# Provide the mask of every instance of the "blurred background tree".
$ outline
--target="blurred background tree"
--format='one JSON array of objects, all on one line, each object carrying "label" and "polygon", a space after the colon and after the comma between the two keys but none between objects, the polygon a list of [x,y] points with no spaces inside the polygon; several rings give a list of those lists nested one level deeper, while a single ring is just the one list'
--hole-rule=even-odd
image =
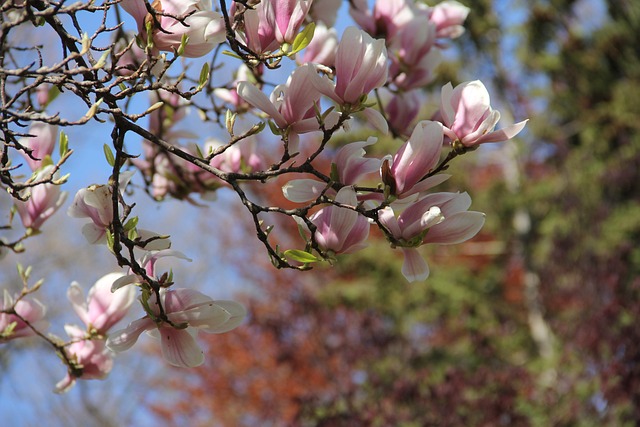
[{"label": "blurred background tree", "polygon": [[[433,86],[470,79],[457,70],[467,70],[487,84],[504,117],[531,118],[526,142],[505,143],[466,157],[453,166],[474,198],[473,210],[487,212],[487,223],[480,236],[454,248],[423,249],[434,268],[427,282],[408,285],[399,274],[401,259],[381,256],[384,237],[376,238],[368,249],[337,263],[336,268],[303,275],[264,269],[243,270],[247,280],[257,282],[259,291],[246,297],[251,317],[248,324],[234,333],[210,338],[206,366],[171,380],[172,398],[150,406],[169,424],[211,425],[213,419],[224,425],[319,425],[490,426],[637,425],[640,421],[640,295],[640,57],[640,3],[630,1],[564,0],[521,2],[465,1],[471,10],[456,58]],[[229,263],[263,258],[257,248],[255,254],[228,253]],[[381,140],[378,144],[399,144]]]}]

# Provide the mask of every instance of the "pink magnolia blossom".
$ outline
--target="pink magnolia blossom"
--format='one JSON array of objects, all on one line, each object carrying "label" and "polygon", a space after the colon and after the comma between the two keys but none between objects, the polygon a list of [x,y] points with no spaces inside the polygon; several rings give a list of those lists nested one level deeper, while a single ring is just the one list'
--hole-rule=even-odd
[{"label": "pink magnolia blossom", "polygon": [[459,141],[465,147],[474,147],[483,143],[505,141],[514,137],[523,129],[526,124],[527,120],[518,123],[496,131],[493,130],[500,118],[500,113],[491,108],[489,94],[482,82],[477,80],[463,83],[453,88],[450,82],[442,88],[440,112],[444,125],[444,133],[453,142]]},{"label": "pink magnolia blossom", "polygon": [[431,8],[429,18],[436,26],[437,32],[436,34],[438,38],[456,38],[462,35],[465,30],[462,25],[468,16],[470,9],[456,1],[444,1]]},{"label": "pink magnolia blossom", "polygon": [[327,28],[324,24],[320,23],[316,25],[313,38],[309,45],[304,50],[302,54],[297,56],[297,60],[300,64],[313,63],[321,64],[328,67],[333,67],[335,63],[336,52],[338,45],[338,39],[336,31],[334,28]]},{"label": "pink magnolia blossom", "polygon": [[[79,218],[89,218],[93,221],[83,226],[82,233],[88,242],[92,244],[100,244],[106,242],[106,232],[113,220],[113,212],[112,189],[110,185],[90,185],[89,187],[80,189],[74,197],[73,203],[68,209],[67,213],[70,217]],[[122,192],[133,175],[133,172],[122,172],[120,176],[120,188]]]},{"label": "pink magnolia blossom", "polygon": [[[255,138],[250,137],[242,140],[230,147],[223,152],[213,157],[210,162],[211,166],[222,171],[237,173],[247,169],[253,171],[258,170],[264,167],[265,161],[256,149],[256,142]],[[204,153],[212,153],[224,145],[224,143],[216,139],[209,139],[205,142]]]},{"label": "pink magnolia blossom", "polygon": [[319,126],[314,107],[321,95],[311,82],[318,77],[314,67],[308,64],[299,67],[292,73],[285,85],[278,85],[273,91],[270,99],[261,91],[249,82],[239,82],[237,87],[238,95],[252,105],[270,116],[278,127],[289,136],[289,143],[294,145],[289,151],[294,151],[298,140],[298,135],[319,130]]},{"label": "pink magnolia blossom", "polygon": [[[32,327],[42,332],[48,327],[48,322],[44,317],[46,313],[46,307],[35,298],[21,298],[16,303],[5,288],[3,295],[3,302],[0,312],[0,343],[13,339],[18,338],[31,336],[35,334],[34,330],[25,323],[26,320]],[[9,312],[13,310],[16,314]]]},{"label": "pink magnolia blossom", "polygon": [[78,190],[71,205],[68,210],[68,215],[77,218],[90,218],[92,222],[84,225],[82,229],[82,233],[89,243],[95,244],[106,242],[106,232],[113,220],[113,210],[112,191],[110,186],[106,185],[93,185]]},{"label": "pink magnolia blossom", "polygon": [[409,135],[410,126],[413,121],[418,115],[421,106],[419,97],[416,91],[409,91],[396,94],[387,105],[385,109],[391,128],[402,135]]},{"label": "pink magnolia blossom", "polygon": [[336,82],[334,87],[328,80],[316,77],[313,81],[321,92],[340,104],[360,105],[363,97],[367,95],[371,90],[381,87],[387,80],[387,51],[383,40],[375,40],[365,32],[354,27],[348,27],[344,32],[336,52],[335,69],[335,78]]},{"label": "pink magnolia blossom", "polygon": [[429,21],[427,15],[418,15],[400,28],[395,37],[391,40],[389,49],[391,53],[390,79],[401,89],[408,90],[420,88],[432,81],[435,76],[434,71],[443,58],[439,49],[435,48],[436,36],[436,25]]},{"label": "pink magnolia blossom", "polygon": [[230,10],[229,15],[233,17],[241,15],[243,18],[242,34],[240,36],[245,44],[253,51],[259,54],[275,51],[279,48],[275,33],[276,26],[274,20],[273,10],[269,1],[262,1],[249,9],[233,1]]},{"label": "pink magnolia blossom", "polygon": [[109,273],[98,280],[90,290],[86,302],[84,298],[84,293],[78,282],[72,282],[67,292],[67,296],[72,304],[74,310],[83,322],[90,330],[94,329],[100,334],[106,334],[106,332],[126,315],[135,298],[135,288],[131,287],[122,288],[111,293],[111,288],[114,282],[124,274],[120,273]]},{"label": "pink magnolia blossom", "polygon": [[373,36],[379,36],[389,40],[394,37],[398,30],[415,17],[417,13],[426,13],[426,11],[421,12],[413,0],[376,0],[372,10],[368,9],[367,0],[355,0],[350,3],[350,13],[354,20],[366,31]]},{"label": "pink magnolia blossom", "polygon": [[441,123],[423,120],[416,125],[411,136],[400,148],[389,163],[389,159],[384,160],[381,171],[383,182],[390,187],[392,195],[402,198],[423,192],[447,179],[449,175],[439,174],[423,179],[437,165],[441,153],[443,137],[443,128]]},{"label": "pink magnolia blossom", "polygon": [[56,385],[55,391],[59,393],[67,391],[75,384],[76,379],[104,379],[112,369],[113,365],[112,357],[105,345],[105,340],[97,338],[87,339],[86,332],[74,325],[65,325],[65,330],[69,336],[74,342],[68,346],[65,350],[67,354],[76,364],[80,372],[73,372],[69,371],[65,377],[60,381]]},{"label": "pink magnolia blossom", "polygon": [[[15,207],[20,217],[25,228],[29,229],[38,230],[42,227],[43,223],[59,209],[66,199],[68,193],[60,191],[60,186],[52,183],[44,183],[26,190],[22,195],[29,198],[25,201],[15,200]],[[53,172],[53,166],[50,165],[38,170],[35,177],[35,181],[51,178],[58,179],[58,174]]]},{"label": "pink magnolia blossom", "polygon": [[451,244],[460,243],[474,237],[484,224],[484,214],[480,212],[467,211],[472,201],[467,193],[433,193],[410,205],[397,218],[391,207],[387,207],[379,211],[378,218],[392,238],[392,247],[401,247],[404,257],[402,273],[409,282],[426,279],[429,274],[428,265],[419,253],[416,248],[426,243]]},{"label": "pink magnolia blossom", "polygon": [[209,297],[197,291],[189,289],[161,289],[160,300],[167,318],[171,324],[160,319],[160,312],[155,294],[149,298],[148,305],[151,312],[142,318],[133,322],[126,328],[111,334],[107,342],[107,347],[117,352],[129,349],[144,331],[156,331],[160,336],[163,356],[169,364],[180,367],[195,367],[201,365],[204,361],[204,355],[193,336],[199,331],[210,333],[223,333],[231,330],[238,326],[246,314],[245,308],[237,302],[231,301],[214,301]]},{"label": "pink magnolia blossom", "polygon": [[[219,13],[212,11],[210,0],[161,0],[153,4],[157,11],[164,13],[155,15],[163,31],[155,27],[152,31],[154,48],[164,51],[175,51],[180,47],[183,35],[189,36],[188,42],[184,51],[184,57],[200,57],[205,55],[226,39],[226,32],[222,17]],[[136,21],[139,32],[144,40],[146,40],[146,22],[154,22],[146,9],[144,0],[122,0],[120,4]],[[185,19],[183,23],[172,17],[162,14],[168,14]]]},{"label": "pink magnolia blossom", "polygon": [[[313,224],[317,227],[314,236],[320,248],[326,251],[330,251],[336,254],[341,253],[353,253],[367,246],[366,241],[368,237],[370,225],[368,219],[353,210],[333,205],[330,205],[317,212],[309,218]],[[355,207],[358,203],[356,194],[352,187],[347,186],[340,189],[335,199],[336,202]]]},{"label": "pink magnolia blossom", "polygon": [[41,167],[44,158],[51,155],[56,144],[58,131],[58,126],[40,122],[33,122],[28,132],[33,137],[25,137],[20,139],[19,143],[26,148],[31,150],[31,157],[25,153],[21,152],[30,168],[35,171]]},{"label": "pink magnolia blossom", "polygon": [[304,21],[309,11],[313,0],[264,0],[260,3],[265,3],[270,5],[273,12],[275,24],[275,38],[280,43],[293,43],[300,27]]}]

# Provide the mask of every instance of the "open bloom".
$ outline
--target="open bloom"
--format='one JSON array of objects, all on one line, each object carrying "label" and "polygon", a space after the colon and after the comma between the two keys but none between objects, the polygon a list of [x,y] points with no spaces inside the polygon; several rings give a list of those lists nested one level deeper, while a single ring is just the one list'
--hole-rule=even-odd
[{"label": "open bloom", "polygon": [[109,273],[98,280],[90,290],[86,302],[84,299],[84,293],[78,282],[72,282],[67,292],[68,298],[72,304],[74,310],[86,326],[90,329],[94,329],[101,334],[106,334],[106,332],[126,315],[135,298],[135,288],[131,287],[125,287],[112,292],[111,287],[116,280],[124,276],[122,273]]},{"label": "open bloom", "polygon": [[394,247],[400,247],[405,258],[402,270],[403,274],[408,281],[425,280],[429,274],[429,267],[416,248],[426,243],[451,244],[460,243],[474,237],[484,224],[484,214],[480,212],[467,211],[472,201],[467,193],[433,193],[410,205],[397,218],[391,207],[386,207],[379,212],[379,221],[385,227]]},{"label": "open bloom", "polygon": [[148,300],[149,314],[129,324],[128,328],[112,333],[107,342],[108,347],[117,352],[129,349],[137,340],[143,331],[157,331],[160,336],[163,356],[169,364],[180,367],[195,367],[201,365],[204,361],[204,355],[193,336],[199,331],[210,333],[223,333],[231,330],[238,326],[246,315],[246,309],[240,304],[233,301],[214,301],[209,297],[195,290],[179,288],[170,290],[162,289],[160,293],[160,302],[168,322],[162,320],[158,301],[154,293]]},{"label": "open bloom", "polygon": [[105,345],[105,339],[86,339],[86,333],[80,328],[74,325],[65,325],[65,330],[69,336],[74,342],[70,345],[65,350],[69,356],[76,364],[80,372],[73,372],[69,371],[65,377],[57,383],[55,391],[59,393],[66,391],[74,385],[76,379],[104,379],[113,367],[113,362],[112,357]]},{"label": "open bloom", "polygon": [[[43,183],[26,190],[23,196],[29,195],[26,201],[16,200],[15,206],[25,228],[30,228],[34,230],[39,230],[45,221],[55,213],[62,205],[66,199],[68,193],[60,191],[60,186],[52,183]],[[36,175],[34,181],[51,178],[56,179],[58,176],[57,172],[52,175],[53,166],[49,165],[39,170]]]},{"label": "open bloom", "polygon": [[[70,217],[81,218],[90,218],[92,222],[84,225],[81,232],[88,242],[92,244],[106,243],[106,232],[113,220],[113,212],[112,189],[110,185],[90,185],[89,187],[80,189],[76,194],[72,204],[68,209],[67,213]],[[134,172],[122,172],[120,176],[120,189],[123,191]]]},{"label": "open bloom", "polygon": [[334,28],[328,28],[321,23],[318,23],[315,28],[313,39],[305,49],[303,54],[298,54],[296,59],[301,64],[309,63],[307,62],[322,64],[328,67],[334,67],[336,52],[338,45],[338,39],[336,31]]},{"label": "open bloom", "polygon": [[512,138],[520,132],[526,124],[526,120],[499,130],[493,130],[500,118],[500,113],[491,108],[489,94],[482,82],[477,80],[463,83],[453,88],[450,82],[442,88],[440,112],[445,126],[444,133],[453,142],[458,141],[465,147],[473,147],[483,143],[505,141]]},{"label": "open bloom", "polygon": [[[57,138],[58,127],[59,126],[41,122],[33,122],[28,133],[34,137],[25,137],[20,139],[19,143],[23,146],[31,150],[31,156],[23,153],[25,160],[31,169],[34,171],[41,167],[43,159],[48,155],[52,154]],[[40,87],[46,87],[44,84]]]},{"label": "open bloom", "polygon": [[[162,51],[176,51],[180,46],[184,34],[189,38],[184,51],[184,57],[200,57],[206,55],[216,46],[224,41],[226,37],[225,29],[222,16],[218,13],[211,10],[211,0],[161,0],[152,3],[156,10],[163,14],[157,14],[156,18],[162,29],[152,28],[152,35],[154,47]],[[146,9],[145,0],[124,0],[119,3],[124,10],[134,17],[143,40],[146,40],[146,22],[153,23],[153,19]],[[183,22],[166,15],[172,15],[178,18],[184,18]]]},{"label": "open bloom", "polygon": [[14,303],[14,300],[5,288],[3,298],[2,311],[8,311],[13,307],[14,314],[0,312],[0,343],[17,338],[31,336],[36,333],[29,327],[25,321],[38,330],[43,332],[48,326],[48,321],[44,318],[46,311],[45,306],[36,299],[31,299],[23,298]]},{"label": "open bloom", "polygon": [[[335,253],[352,253],[367,246],[366,241],[368,237],[370,225],[367,218],[361,215],[353,210],[333,205],[330,205],[317,212],[309,218],[313,224],[317,227],[314,237],[318,244],[323,250]],[[353,187],[343,187],[338,192],[335,201],[345,205],[356,206],[358,201]]]},{"label": "open bloom", "polygon": [[286,84],[275,86],[270,99],[261,91],[249,82],[239,82],[237,88],[238,95],[250,104],[268,114],[282,131],[288,133],[289,143],[294,145],[293,152],[298,139],[298,134],[306,133],[319,130],[319,126],[314,107],[321,95],[315,88],[312,82],[317,76],[315,69],[312,65],[307,64],[299,67],[293,71]]},{"label": "open bloom", "polygon": [[436,26],[437,30],[437,37],[442,38],[456,38],[463,34],[465,30],[462,25],[468,16],[470,9],[456,1],[443,1],[431,8],[429,18]]}]

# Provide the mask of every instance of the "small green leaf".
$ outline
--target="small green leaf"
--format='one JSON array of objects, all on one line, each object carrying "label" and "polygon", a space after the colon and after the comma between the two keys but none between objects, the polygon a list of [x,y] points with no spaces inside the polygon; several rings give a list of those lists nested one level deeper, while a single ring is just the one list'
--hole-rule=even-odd
[{"label": "small green leaf", "polygon": [[114,243],[114,238],[113,234],[110,230],[106,230],[106,234],[107,246],[109,250],[113,253],[114,251],[114,247],[113,249]]},{"label": "small green leaf", "polygon": [[129,230],[127,236],[130,239],[128,240],[134,241],[138,238],[138,234],[136,228],[133,228]]},{"label": "small green leaf", "polygon": [[235,53],[231,51],[226,50],[222,52],[225,55],[238,59],[243,59]]},{"label": "small green leaf", "polygon": [[292,45],[292,50],[287,54],[290,56],[295,54],[303,49],[308,46],[312,39],[314,34],[315,28],[315,23],[311,22],[297,35]]},{"label": "small green leaf", "polygon": [[61,92],[58,86],[54,85],[52,85],[48,92],[48,94],[47,105],[48,105],[59,96]]},{"label": "small green leaf", "polygon": [[292,260],[304,263],[308,263],[317,262],[321,260],[314,255],[307,252],[300,250],[292,249],[284,251],[284,256]]},{"label": "small green leaf", "polygon": [[131,218],[124,224],[124,230],[128,232],[129,231],[134,229],[137,225],[139,220],[137,216],[135,216]]},{"label": "small green leaf", "polygon": [[13,333],[17,325],[17,321],[14,321],[7,325],[4,330],[0,332],[0,338],[9,338]]},{"label": "small green leaf", "polygon": [[282,135],[282,132],[273,121],[270,120],[267,122],[269,126],[272,133],[277,136]]},{"label": "small green leaf", "polygon": [[200,90],[204,87],[207,82],[209,78],[210,70],[209,63],[205,62],[202,67],[200,72],[198,90]]},{"label": "small green leaf", "polygon": [[106,63],[106,61],[110,53],[110,49],[107,49],[101,56],[96,64],[94,68],[102,68]]},{"label": "small green leaf", "polygon": [[331,180],[335,182],[340,182],[338,170],[337,165],[336,163],[331,163],[331,167],[330,176]]},{"label": "small green leaf", "polygon": [[203,154],[199,145],[195,144],[196,152],[197,156],[202,159],[206,158],[205,157]]},{"label": "small green leaf", "polygon": [[59,152],[61,157],[65,155],[67,153],[68,149],[68,137],[64,131],[60,131],[59,142]]},{"label": "small green leaf", "polygon": [[115,158],[113,152],[112,152],[110,147],[106,143],[103,145],[103,149],[105,156],[105,157],[109,165],[113,167],[115,164]]},{"label": "small green leaf", "polygon": [[180,56],[184,55],[185,48],[189,40],[189,37],[185,32],[182,36],[180,45],[177,50],[177,55]]}]

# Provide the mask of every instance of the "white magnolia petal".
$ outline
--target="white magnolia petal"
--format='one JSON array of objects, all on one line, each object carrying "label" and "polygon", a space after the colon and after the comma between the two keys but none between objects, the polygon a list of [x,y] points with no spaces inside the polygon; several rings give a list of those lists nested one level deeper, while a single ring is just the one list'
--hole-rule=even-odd
[{"label": "white magnolia petal", "polygon": [[160,327],[161,341],[161,346],[164,359],[173,366],[190,368],[200,366],[204,361],[204,354],[191,334],[187,330],[181,329],[177,329],[170,327]]},{"label": "white magnolia petal", "polygon": [[84,293],[78,282],[73,281],[67,291],[67,297],[71,303],[73,308],[76,313],[80,318],[85,325],[88,324],[87,309]]},{"label": "white magnolia petal", "polygon": [[404,255],[404,261],[402,269],[402,273],[409,282],[420,281],[426,280],[429,275],[429,268],[427,263],[417,249],[413,248],[401,248]]},{"label": "white magnolia petal", "polygon": [[387,120],[385,118],[379,111],[373,108],[366,108],[363,112],[363,114],[367,120],[367,122],[373,126],[377,130],[386,135],[389,131]]},{"label": "white magnolia petal", "polygon": [[134,345],[142,332],[155,327],[155,323],[148,317],[144,317],[130,323],[126,328],[116,331],[108,336],[106,347],[115,352],[121,352],[129,349]]},{"label": "white magnolia petal", "polygon": [[241,304],[234,301],[226,300],[219,300],[214,303],[228,313],[228,319],[223,323],[216,327],[201,327],[200,330],[207,333],[222,333],[230,331],[240,325],[246,316],[247,312],[245,307]]},{"label": "white magnolia petal", "polygon": [[518,123],[486,134],[480,137],[477,141],[477,143],[499,142],[508,140],[516,136],[525,126],[528,121],[528,119]]},{"label": "white magnolia petal", "polygon": [[441,223],[431,228],[424,239],[424,243],[455,244],[463,242],[475,236],[484,225],[485,217],[484,213],[472,211],[468,212],[461,212],[451,216]]},{"label": "white magnolia petal", "polygon": [[326,183],[311,179],[298,179],[287,182],[282,188],[283,195],[290,201],[298,203],[302,203],[317,199],[326,187]]}]

